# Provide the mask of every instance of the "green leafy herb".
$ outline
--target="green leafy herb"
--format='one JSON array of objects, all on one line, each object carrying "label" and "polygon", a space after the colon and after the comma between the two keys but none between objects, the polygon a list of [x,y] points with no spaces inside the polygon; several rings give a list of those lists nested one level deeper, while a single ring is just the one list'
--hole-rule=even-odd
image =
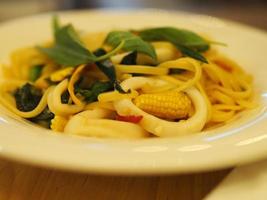
[{"label": "green leafy herb", "polygon": [[118,46],[121,41],[125,41],[125,43],[122,48],[123,50],[128,51],[136,51],[140,53],[143,53],[149,56],[153,59],[156,60],[156,55],[155,50],[152,45],[151,45],[147,42],[143,40],[138,36],[130,32],[124,31],[114,31],[110,32],[105,40],[105,44],[108,44],[112,46]]},{"label": "green leafy herb", "polygon": [[210,44],[218,45],[226,47],[228,46],[226,43],[217,41],[208,40],[206,41]]},{"label": "green leafy herb", "polygon": [[180,49],[181,53],[182,51],[182,54],[190,57],[201,61],[205,63],[208,63],[207,59],[197,51],[192,49],[185,46],[180,45],[176,45],[177,48]]},{"label": "green leafy herb", "polygon": [[139,32],[139,36],[144,40],[149,41],[168,41],[172,43],[185,55],[194,58],[203,62],[207,62],[206,58],[205,57],[201,55],[201,52],[207,51],[209,48],[209,43],[201,37],[195,33],[187,30],[170,27],[159,27],[161,28],[156,28],[146,29]]},{"label": "green leafy herb", "polygon": [[43,66],[44,65],[34,65],[36,66],[32,66],[29,71],[29,80],[33,82],[37,80],[40,76],[42,72]]},{"label": "green leafy herb", "polygon": [[33,118],[29,119],[31,121],[38,124],[43,127],[48,128],[50,128],[51,121],[54,117],[55,116],[54,113],[51,112],[47,106],[39,115]]},{"label": "green leafy herb", "polygon": [[33,118],[30,119],[35,120],[50,120],[54,118],[54,112],[53,114],[47,106],[39,115]]},{"label": "green leafy herb", "polygon": [[[113,64],[110,59],[105,59],[107,60],[100,61],[95,63],[100,70],[107,76],[114,85],[114,88],[120,92],[121,93],[126,93],[121,87],[118,82],[116,77],[116,73],[115,68]],[[103,56],[107,53],[106,52],[105,50],[100,48],[94,52],[94,55],[99,56]]]},{"label": "green leafy herb", "polygon": [[118,51],[122,46],[123,48],[124,41],[121,41],[116,47],[116,48],[103,57],[97,57],[87,49],[80,39],[78,34],[75,30],[73,26],[70,24],[60,27],[58,20],[55,16],[53,20],[54,36],[55,42],[54,46],[49,48],[37,47],[41,52],[45,54],[57,63],[66,66],[76,66],[82,64],[94,63],[94,62],[106,59]]},{"label": "green leafy herb", "polygon": [[100,82],[98,81],[93,84],[92,85],[89,89],[84,89],[77,87],[75,90],[75,92],[80,94],[80,95],[84,97],[84,100],[88,103],[93,102],[97,100],[98,95],[102,93],[113,89],[113,83],[109,81],[107,82]]},{"label": "green leafy herb", "polygon": [[133,52],[123,57],[123,58],[120,64],[127,65],[136,65],[137,55],[137,51],[133,51]]},{"label": "green leafy herb", "polygon": [[52,25],[54,36],[55,37],[56,37],[56,33],[59,31],[60,27],[60,25],[59,20],[57,15],[54,15],[52,19]]},{"label": "green leafy herb", "polygon": [[[105,60],[96,62],[97,67],[113,82],[117,81],[116,80],[116,73],[115,68],[112,62],[110,61],[112,60],[107,59]],[[107,53],[106,52],[104,49],[100,48],[101,49],[97,49],[94,53],[94,55],[99,56],[103,56]]]},{"label": "green leafy herb", "polygon": [[16,103],[16,107],[21,111],[26,112],[33,110],[38,104],[42,96],[42,94],[40,90],[36,88],[32,85],[28,83],[27,83],[15,91],[14,95]]},{"label": "green leafy herb", "polygon": [[57,63],[66,66],[74,66],[87,63],[93,62],[97,59],[96,58],[89,50],[84,47],[72,25],[67,25],[63,27],[58,29],[55,34],[55,44],[54,46],[50,48],[46,48],[38,47],[38,49],[52,59]]}]

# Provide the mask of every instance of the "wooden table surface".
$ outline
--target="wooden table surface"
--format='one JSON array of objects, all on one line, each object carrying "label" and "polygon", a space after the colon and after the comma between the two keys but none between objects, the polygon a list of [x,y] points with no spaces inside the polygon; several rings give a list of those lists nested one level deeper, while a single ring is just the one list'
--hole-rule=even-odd
[{"label": "wooden table surface", "polygon": [[107,200],[175,200],[179,199],[184,200],[197,200],[201,199],[223,179],[230,171],[230,169],[220,171],[186,175],[159,176],[145,177],[130,177],[108,176],[92,175],[66,172],[49,169],[44,169],[1,159],[0,160],[0,200]]}]

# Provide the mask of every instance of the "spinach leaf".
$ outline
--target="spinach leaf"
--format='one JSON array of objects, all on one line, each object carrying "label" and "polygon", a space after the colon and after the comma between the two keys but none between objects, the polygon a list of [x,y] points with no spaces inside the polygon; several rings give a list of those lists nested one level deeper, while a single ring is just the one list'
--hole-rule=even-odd
[{"label": "spinach leaf", "polygon": [[36,66],[32,66],[29,71],[29,80],[33,82],[37,80],[40,76],[42,72],[43,66],[45,65],[34,65]]},{"label": "spinach leaf", "polygon": [[26,84],[16,90],[14,94],[17,109],[21,111],[26,112],[33,110],[38,104],[42,96],[42,94],[40,90],[36,88],[32,85],[28,83],[26,83]]},{"label": "spinach leaf", "polygon": [[31,121],[38,124],[39,125],[45,128],[50,128],[51,122],[51,121],[54,117],[55,116],[54,113],[51,112],[47,106],[42,112],[42,114],[41,112],[38,116],[28,119]]},{"label": "spinach leaf", "polygon": [[209,48],[209,43],[204,39],[195,33],[187,30],[175,28],[173,27],[159,27],[161,28],[156,28],[146,29],[139,32],[139,36],[144,40],[149,41],[168,41],[174,44],[183,54],[188,56],[199,60],[203,62],[207,62],[207,61],[204,56],[201,55],[201,52],[207,51]]},{"label": "spinach leaf", "polygon": [[97,100],[98,95],[104,92],[109,91],[113,89],[113,83],[109,81],[105,82],[96,81],[96,82],[92,84],[92,86],[88,89],[84,89],[77,87],[75,90],[75,92],[80,94],[80,95],[84,97],[84,100],[88,103],[89,103],[93,102]]},{"label": "spinach leaf", "polygon": [[128,51],[136,51],[140,53],[143,53],[149,56],[154,60],[157,58],[155,50],[152,45],[145,41],[143,39],[136,35],[130,32],[124,31],[113,31],[109,33],[104,43],[113,46],[118,46],[121,41],[125,41],[125,43],[122,48],[123,50]]},{"label": "spinach leaf", "polygon": [[54,118],[54,112],[53,114],[47,106],[39,115],[33,118],[30,119],[34,121],[41,120],[50,120]]},{"label": "spinach leaf", "polygon": [[[15,99],[16,103],[16,107],[21,111],[25,112],[32,111],[39,103],[42,96],[41,90],[40,90],[36,88],[32,85],[28,83],[26,83],[26,84],[16,90],[14,94]],[[48,107],[46,107],[40,114],[35,117],[29,119],[29,120],[42,126],[48,128],[50,127],[50,123],[53,118],[54,118],[54,114],[50,111]]]},{"label": "spinach leaf", "polygon": [[57,63],[66,66],[76,66],[82,64],[94,63],[94,62],[106,59],[114,54],[122,48],[124,44],[124,41],[122,41],[115,46],[117,47],[103,57],[97,57],[87,49],[80,39],[78,34],[72,25],[70,24],[60,27],[57,17],[53,17],[53,22],[54,36],[55,44],[51,47],[47,48],[41,47],[37,47],[41,52],[45,54]]},{"label": "spinach leaf", "polygon": [[127,65],[136,65],[137,63],[136,64],[137,56],[137,51],[133,51],[133,52],[123,57],[123,58],[120,64]]}]

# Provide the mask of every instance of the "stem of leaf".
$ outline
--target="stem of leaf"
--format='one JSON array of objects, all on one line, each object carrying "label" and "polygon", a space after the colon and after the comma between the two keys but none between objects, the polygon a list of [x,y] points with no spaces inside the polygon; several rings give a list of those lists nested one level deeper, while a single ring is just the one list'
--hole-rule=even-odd
[{"label": "stem of leaf", "polygon": [[229,46],[225,43],[216,41],[208,40],[206,41],[210,44],[218,45],[226,47]]},{"label": "stem of leaf", "polygon": [[122,40],[118,46],[108,53],[102,56],[98,57],[97,56],[96,62],[99,61],[107,59],[115,54],[121,49],[122,49],[125,43],[125,40]]}]

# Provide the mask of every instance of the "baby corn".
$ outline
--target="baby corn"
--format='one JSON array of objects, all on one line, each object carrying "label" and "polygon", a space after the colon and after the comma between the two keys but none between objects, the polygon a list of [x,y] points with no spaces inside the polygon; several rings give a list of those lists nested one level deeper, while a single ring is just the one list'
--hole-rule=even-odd
[{"label": "baby corn", "polygon": [[51,123],[50,128],[54,131],[63,132],[66,125],[68,121],[65,117],[59,116],[55,116],[51,121]]},{"label": "baby corn", "polygon": [[169,92],[153,94],[143,94],[134,99],[134,103],[137,104],[135,105],[146,112],[161,118],[173,120],[175,119],[179,119],[186,118],[190,112],[192,108],[192,104],[190,98],[184,93],[182,92],[173,91]]},{"label": "baby corn", "polygon": [[56,82],[62,81],[64,79],[72,74],[75,68],[73,67],[69,67],[65,68],[58,70],[51,74],[50,79],[51,81]]}]

